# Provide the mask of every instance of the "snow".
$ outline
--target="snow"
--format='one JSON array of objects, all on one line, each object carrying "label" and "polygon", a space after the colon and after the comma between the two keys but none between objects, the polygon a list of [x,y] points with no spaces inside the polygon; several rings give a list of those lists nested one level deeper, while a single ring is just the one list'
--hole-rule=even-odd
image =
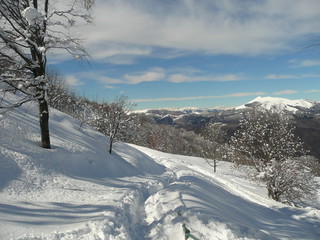
[{"label": "snow", "polygon": [[295,100],[291,100],[283,98],[269,97],[257,97],[246,104],[242,105],[236,108],[236,109],[240,109],[247,108],[247,104],[256,103],[257,103],[263,108],[269,110],[286,111],[295,112],[300,108],[304,108],[308,109],[314,106],[316,102],[303,99]]},{"label": "snow", "polygon": [[164,153],[138,146],[122,143],[115,143],[113,155],[108,154],[108,138],[86,126],[80,127],[80,122],[54,109],[50,110],[50,123],[52,150],[46,150],[39,147],[39,132],[36,106],[32,103],[3,114],[0,123],[0,239],[38,240],[77,239],[140,239],[184,239],[182,226],[184,222],[193,235],[202,239],[320,239],[320,211],[313,207],[298,208],[289,206],[270,200],[267,196],[265,187],[249,181],[242,173],[233,169],[231,163],[221,162],[215,174],[204,159]]},{"label": "snow", "polygon": [[46,50],[46,48],[44,47],[38,47],[38,51],[42,53],[44,53]]},{"label": "snow", "polygon": [[32,25],[36,23],[36,21],[38,21],[42,19],[43,19],[43,15],[35,8],[31,7],[28,7],[21,12],[21,13],[23,17],[27,20],[29,25]]}]

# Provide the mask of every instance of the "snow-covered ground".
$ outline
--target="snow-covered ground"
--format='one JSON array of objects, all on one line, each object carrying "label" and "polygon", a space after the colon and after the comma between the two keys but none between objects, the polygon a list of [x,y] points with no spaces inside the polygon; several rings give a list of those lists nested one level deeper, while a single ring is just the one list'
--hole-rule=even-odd
[{"label": "snow-covered ground", "polygon": [[37,114],[33,105],[28,105],[0,116],[0,239],[40,240],[77,239],[130,239],[134,240],[149,239],[159,239],[184,240],[182,224],[185,223],[193,235],[200,239],[320,239],[320,211],[314,208],[295,208],[275,202],[267,198],[265,188],[247,180],[243,174],[232,169],[231,163],[220,163],[217,174],[200,158],[181,156],[158,152],[150,149],[116,142],[112,156],[108,152],[108,139],[104,136],[88,127],[79,128],[80,122],[56,110],[50,112],[51,120],[50,124],[52,149],[46,150],[39,147],[39,134]]}]

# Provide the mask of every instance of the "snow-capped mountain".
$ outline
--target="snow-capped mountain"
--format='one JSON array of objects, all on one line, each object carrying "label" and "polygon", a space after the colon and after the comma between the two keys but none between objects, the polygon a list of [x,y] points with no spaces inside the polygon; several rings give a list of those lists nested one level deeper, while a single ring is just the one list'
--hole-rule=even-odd
[{"label": "snow-capped mountain", "polygon": [[181,127],[188,125],[197,125],[205,124],[212,121],[216,121],[226,123],[237,123],[242,116],[242,113],[254,109],[263,109],[274,112],[279,112],[289,114],[293,114],[300,117],[316,118],[320,118],[320,102],[302,99],[298,100],[291,100],[283,98],[269,97],[258,97],[238,107],[228,109],[214,108],[209,109],[197,108],[173,109],[151,109],[143,111],[143,113],[155,119],[156,123],[164,124],[177,125]]},{"label": "snow-capped mountain", "polygon": [[253,107],[257,107],[271,111],[280,112],[290,112],[295,113],[300,110],[306,110],[310,109],[316,105],[320,103],[319,102],[308,100],[303,99],[295,100],[290,100],[285,98],[267,97],[257,97],[249,102],[236,108],[236,110],[238,110]]},{"label": "snow-capped mountain", "polygon": [[143,113],[147,115],[155,117],[158,119],[171,117],[175,120],[187,115],[192,115],[207,116],[219,114],[220,115],[224,115],[224,111],[229,115],[230,112],[242,112],[248,110],[246,109],[258,108],[276,112],[296,113],[299,111],[320,111],[320,102],[310,100],[302,99],[292,100],[284,98],[272,97],[260,97],[260,96],[244,104],[237,107],[231,108],[222,107],[220,106],[212,108],[198,108],[194,107],[182,108],[175,108],[151,109],[135,111],[137,113]]},{"label": "snow-capped mountain", "polygon": [[174,127],[200,132],[203,127],[208,123],[223,123],[228,130],[231,135],[235,128],[246,111],[258,109],[263,109],[274,112],[287,114],[292,116],[292,122],[297,128],[297,135],[303,140],[314,156],[320,157],[320,150],[317,143],[320,141],[320,102],[301,99],[299,100],[291,100],[283,98],[269,97],[258,97],[236,108],[226,109],[217,109],[215,108],[206,110],[204,109],[198,110],[194,108],[190,111],[161,109],[155,110],[148,110],[143,113],[154,119],[155,123],[176,126]]},{"label": "snow-capped mountain", "polygon": [[220,111],[223,110],[227,110],[227,108],[220,106],[216,106],[218,107],[210,108],[200,108],[194,107],[174,108],[167,108],[153,109],[137,110],[133,112],[136,113],[143,113],[147,115],[157,115],[161,116],[168,115],[172,115],[193,114],[203,114],[207,113]]}]

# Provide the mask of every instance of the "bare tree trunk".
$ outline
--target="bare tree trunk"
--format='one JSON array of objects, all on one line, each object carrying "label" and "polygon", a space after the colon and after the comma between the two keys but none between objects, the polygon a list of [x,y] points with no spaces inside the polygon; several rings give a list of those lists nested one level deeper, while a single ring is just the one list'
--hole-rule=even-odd
[{"label": "bare tree trunk", "polygon": [[277,192],[275,189],[275,187],[271,186],[268,185],[267,188],[268,192],[268,196],[272,199],[279,202],[280,200],[280,195],[281,195],[278,190]]},{"label": "bare tree trunk", "polygon": [[51,149],[50,139],[49,128],[49,113],[47,101],[43,98],[44,99],[39,99],[39,117],[41,136],[41,146],[42,148]]},{"label": "bare tree trunk", "polygon": [[[39,119],[40,125],[41,139],[41,143],[40,145],[42,148],[51,149],[50,139],[49,126],[49,112],[48,103],[46,99],[46,90],[44,90],[44,85],[46,84],[43,79],[43,82],[38,85],[36,95],[38,99],[39,107]],[[39,76],[40,77],[44,78],[46,75],[46,63],[45,58],[42,58],[42,55],[31,49],[32,57],[38,64],[40,66],[34,70],[34,76],[36,80]],[[42,40],[39,40],[39,47],[43,44]],[[34,4],[37,4],[37,1],[34,1]]]},{"label": "bare tree trunk", "polygon": [[110,137],[109,151],[110,154],[112,154],[112,151],[113,141]]}]

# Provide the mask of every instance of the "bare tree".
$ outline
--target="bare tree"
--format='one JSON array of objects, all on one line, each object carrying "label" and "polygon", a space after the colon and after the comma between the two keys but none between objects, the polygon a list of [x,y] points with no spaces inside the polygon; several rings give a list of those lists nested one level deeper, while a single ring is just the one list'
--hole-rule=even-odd
[{"label": "bare tree", "polygon": [[299,160],[303,156],[307,154],[303,147],[303,143],[294,135],[294,128],[290,125],[288,117],[279,114],[256,111],[248,114],[245,117],[240,123],[240,127],[236,132],[231,141],[234,151],[234,161],[237,165],[246,168],[253,178],[260,180],[266,183],[269,197],[277,201],[288,202],[294,202],[312,194],[314,187],[313,176],[309,169],[303,161]]},{"label": "bare tree", "polygon": [[85,97],[77,96],[73,90],[72,91],[70,87],[63,76],[55,69],[50,68],[47,70],[48,90],[48,102],[49,106],[59,110],[70,115],[80,121],[80,130],[85,123],[89,123],[92,118],[94,114],[94,109],[99,104],[89,100]]},{"label": "bare tree", "polygon": [[[85,58],[88,56],[84,48],[82,47],[80,39],[69,34],[69,29],[78,21],[92,22],[88,11],[93,5],[93,0],[84,0],[80,1],[76,0],[65,1],[41,0],[0,0],[0,57],[2,70],[0,73],[0,86],[3,93],[12,92],[19,92],[19,100],[9,105],[1,104],[2,108],[11,108],[20,106],[24,103],[29,101],[36,100],[39,106],[39,117],[41,136],[41,146],[44,148],[51,148],[49,130],[49,111],[46,97],[47,89],[47,77],[46,73],[47,57],[47,53],[56,49],[63,50],[75,57],[79,59]],[[57,8],[54,6],[61,6]]]},{"label": "bare tree", "polygon": [[132,120],[130,113],[133,109],[134,105],[133,103],[128,102],[127,97],[122,96],[117,98],[110,104],[103,104],[99,105],[97,111],[93,120],[92,125],[97,128],[97,130],[108,136],[110,140],[109,145],[109,152],[111,155],[112,151],[113,143],[118,139],[122,131],[125,131],[125,128],[128,122]]},{"label": "bare tree", "polygon": [[228,144],[226,143],[227,135],[226,131],[223,128],[223,124],[219,123],[208,123],[203,130],[202,136],[204,139],[202,146],[202,151],[201,156],[206,160],[208,164],[214,168],[214,172],[216,172],[219,161],[223,160],[225,161],[229,158],[230,152]]},{"label": "bare tree", "polygon": [[48,92],[47,90],[48,102],[49,106],[59,110],[63,112],[67,112],[66,109],[72,100],[71,98],[76,98],[72,96],[70,88],[65,79],[56,69],[50,68],[47,71],[47,84]]}]

